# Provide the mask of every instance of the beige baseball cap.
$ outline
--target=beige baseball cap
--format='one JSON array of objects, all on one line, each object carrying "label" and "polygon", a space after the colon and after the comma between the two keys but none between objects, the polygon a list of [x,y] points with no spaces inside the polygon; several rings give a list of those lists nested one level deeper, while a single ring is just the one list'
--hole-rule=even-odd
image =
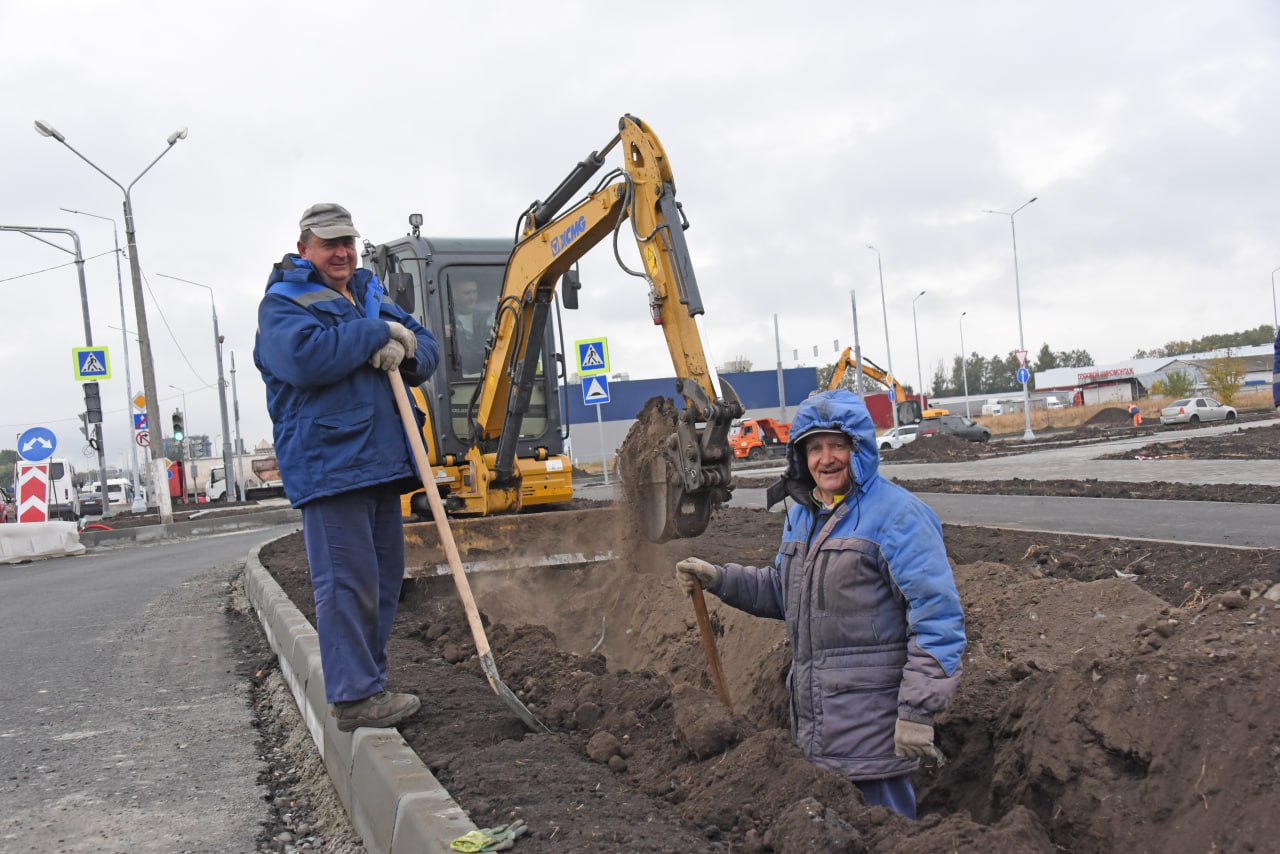
[{"label": "beige baseball cap", "polygon": [[359,232],[355,229],[350,212],[342,206],[335,203],[317,203],[303,212],[299,225],[300,231],[309,231],[322,239],[332,239],[344,237],[360,237]]}]

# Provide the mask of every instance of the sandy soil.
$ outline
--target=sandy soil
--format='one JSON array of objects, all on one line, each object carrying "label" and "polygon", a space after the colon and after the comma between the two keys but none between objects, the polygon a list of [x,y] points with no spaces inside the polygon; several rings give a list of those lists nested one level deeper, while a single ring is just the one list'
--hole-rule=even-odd
[{"label": "sandy soil", "polygon": [[[673,585],[672,563],[690,553],[715,561],[772,562],[782,519],[764,511],[729,508],[718,512],[703,536],[656,546],[618,541],[619,559],[579,569],[472,575],[500,675],[553,733],[530,735],[486,686],[449,579],[419,579],[405,595],[392,639],[392,688],[419,692],[425,708],[402,728],[403,734],[480,825],[523,816],[533,831],[519,846],[523,851],[1146,851],[1269,850],[1280,828],[1274,805],[1280,774],[1280,734],[1271,722],[1280,669],[1280,592],[1280,554],[946,526],[946,540],[966,609],[970,643],[961,690],[937,729],[948,763],[917,774],[923,818],[914,824],[862,803],[850,782],[806,763],[787,737],[784,680],[789,655],[780,623],[752,618],[708,600],[736,714],[728,714],[711,693],[690,603]],[[261,557],[296,603],[310,616],[311,598],[300,534],[265,547]]]}]

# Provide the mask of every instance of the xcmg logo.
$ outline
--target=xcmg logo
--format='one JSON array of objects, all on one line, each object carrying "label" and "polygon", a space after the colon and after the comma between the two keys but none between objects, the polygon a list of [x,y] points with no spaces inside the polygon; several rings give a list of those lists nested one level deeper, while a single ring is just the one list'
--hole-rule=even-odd
[{"label": "xcmg logo", "polygon": [[553,257],[557,255],[571,243],[582,235],[586,230],[585,216],[580,216],[577,220],[570,224],[558,235],[552,237],[550,244]]}]

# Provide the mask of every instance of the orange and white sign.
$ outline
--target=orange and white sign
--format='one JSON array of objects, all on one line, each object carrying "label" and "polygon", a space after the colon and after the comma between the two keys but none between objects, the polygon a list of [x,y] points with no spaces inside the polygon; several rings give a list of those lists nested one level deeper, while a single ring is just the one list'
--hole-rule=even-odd
[{"label": "orange and white sign", "polygon": [[43,522],[49,521],[48,503],[49,475],[49,465],[44,463],[19,462],[17,466],[17,519],[18,523]]}]

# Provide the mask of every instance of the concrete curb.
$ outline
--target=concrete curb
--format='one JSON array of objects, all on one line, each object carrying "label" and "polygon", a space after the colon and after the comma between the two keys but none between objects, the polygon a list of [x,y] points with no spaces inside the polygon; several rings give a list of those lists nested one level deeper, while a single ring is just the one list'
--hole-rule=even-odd
[{"label": "concrete curb", "polygon": [[393,854],[399,852],[451,852],[450,841],[477,828],[394,728],[361,728],[352,733],[339,732],[326,704],[318,638],[314,629],[259,561],[260,545],[249,552],[245,570],[245,589],[269,642],[279,659],[281,670],[328,771],[337,792],[355,828],[371,854]]},{"label": "concrete curb", "polygon": [[158,541],[294,522],[301,523],[301,512],[293,508],[278,508],[260,512],[231,515],[211,515],[207,517],[163,526],[158,524],[108,530],[88,530],[80,532],[80,542],[89,547]]}]

